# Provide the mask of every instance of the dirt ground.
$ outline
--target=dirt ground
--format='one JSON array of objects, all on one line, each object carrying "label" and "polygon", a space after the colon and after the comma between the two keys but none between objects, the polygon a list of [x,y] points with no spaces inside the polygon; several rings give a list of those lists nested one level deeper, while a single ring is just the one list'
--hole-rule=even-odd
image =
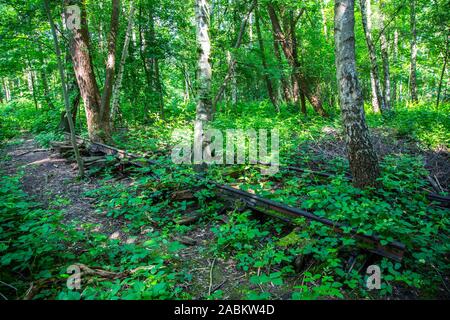
[{"label": "dirt ground", "polygon": [[[33,199],[45,208],[63,210],[64,214],[63,222],[79,221],[79,225],[87,223],[96,225],[94,231],[125,242],[135,237],[124,232],[127,222],[119,218],[106,217],[105,212],[99,212],[93,203],[95,200],[86,196],[85,192],[98,188],[100,184],[98,179],[94,177],[89,177],[83,180],[77,179],[77,172],[73,165],[59,155],[38,146],[31,135],[27,135],[15,141],[2,150],[0,156],[4,159],[0,164],[0,169],[10,176],[21,171],[25,172],[22,179],[23,190]],[[213,292],[220,289],[224,292],[224,299],[238,299],[243,285],[249,281],[245,279],[246,274],[236,270],[234,261],[230,260],[215,259],[208,256],[205,249],[213,237],[208,225],[194,229],[184,236],[193,241],[193,245],[188,246],[180,252],[180,260],[184,262],[181,268],[186,268],[194,276],[190,283],[182,284],[197,300],[206,297],[209,291]],[[114,183],[131,183],[126,178]],[[145,241],[144,238],[137,241]]]}]

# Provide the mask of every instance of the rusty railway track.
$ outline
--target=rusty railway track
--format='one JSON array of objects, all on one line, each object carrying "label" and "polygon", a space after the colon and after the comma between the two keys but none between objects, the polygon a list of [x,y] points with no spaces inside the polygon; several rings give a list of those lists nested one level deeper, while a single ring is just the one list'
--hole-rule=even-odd
[{"label": "rusty railway track", "polygon": [[[278,218],[287,222],[291,222],[295,219],[302,218],[320,223],[329,227],[334,231],[341,234],[344,234],[344,228],[348,226],[317,215],[313,213],[286,205],[282,203],[267,199],[254,194],[212,181],[198,174],[193,174],[194,178],[212,185],[219,191],[219,195],[229,200],[230,198],[242,201],[249,209]],[[381,238],[377,235],[370,235],[358,233],[356,229],[352,228],[348,233],[354,238],[358,240],[359,247],[374,254],[400,262],[402,260],[406,247],[403,243],[396,241],[392,241],[384,245],[381,244]],[[113,155],[120,159],[126,159],[128,162],[140,167],[146,167],[146,164],[156,165],[160,164],[144,155],[140,155],[104,144],[92,142],[77,136],[78,141],[88,143],[90,151],[99,152],[108,155]]]}]

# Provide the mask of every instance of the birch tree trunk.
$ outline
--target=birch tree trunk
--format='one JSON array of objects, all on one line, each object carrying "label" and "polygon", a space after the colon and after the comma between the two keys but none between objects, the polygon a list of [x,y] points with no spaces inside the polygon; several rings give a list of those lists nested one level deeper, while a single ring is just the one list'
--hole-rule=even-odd
[{"label": "birch tree trunk", "polygon": [[376,186],[376,180],[380,174],[377,156],[374,152],[365,118],[362,93],[358,81],[356,69],[354,23],[355,25],[354,12],[354,0],[336,0],[335,5],[335,15],[334,19],[335,29],[335,49],[337,76],[339,90],[340,106],[341,108],[350,168],[353,178],[353,182],[356,187]]},{"label": "birch tree trunk", "polygon": [[132,27],[133,27],[134,13],[135,8],[133,2],[131,2],[130,7],[127,30],[126,31],[124,44],[123,46],[121,59],[117,76],[116,81],[114,85],[113,92],[112,104],[111,113],[111,126],[113,126],[114,119],[115,115],[118,111],[119,107],[120,91],[121,89],[124,70],[125,63],[128,55],[128,50],[130,42]]},{"label": "birch tree trunk", "polygon": [[[383,80],[384,98],[385,106],[386,110],[391,111],[391,91],[390,72],[389,61],[388,46],[388,42],[386,38],[386,31],[384,23],[385,18],[382,12],[381,15],[381,26],[380,43],[382,60],[383,70]],[[380,5],[381,7],[381,2]]]},{"label": "birch tree trunk", "polygon": [[[212,73],[210,61],[211,45],[209,35],[209,9],[207,0],[195,0],[196,37],[197,39],[199,58],[198,56],[198,83],[196,113],[194,144],[194,156],[196,160],[203,159],[203,149],[208,143],[205,138],[203,129],[207,123],[211,120],[212,116],[211,83]],[[202,171],[206,168],[202,160],[194,166],[197,171]]]},{"label": "birch tree trunk", "polygon": [[[395,69],[397,67],[398,59],[398,30],[394,30],[393,54],[393,63]],[[392,103],[395,105],[397,98],[397,76],[396,71],[393,72],[392,81]]]},{"label": "birch tree trunk", "polygon": [[3,86],[5,94],[5,98],[6,102],[9,102],[11,99],[11,95],[8,84],[8,80],[3,79],[2,82],[3,82]]},{"label": "birch tree trunk", "polygon": [[410,89],[411,99],[415,104],[418,100],[417,93],[417,77],[416,73],[417,55],[417,42],[416,19],[416,13],[415,0],[410,0],[410,14],[411,36],[411,41],[410,72]]},{"label": "birch tree trunk", "polygon": [[198,63],[198,98],[196,111],[197,113],[196,119],[202,121],[207,121],[211,120],[211,110],[212,106],[211,97],[211,84],[212,72],[210,62],[211,45],[210,41],[208,27],[209,29],[209,10],[207,0],[196,0],[195,7],[196,26],[198,49],[199,54]]},{"label": "birch tree trunk", "polygon": [[[369,21],[370,17],[368,14],[369,10],[368,9],[370,5],[370,0],[360,0],[361,11],[363,28],[364,30],[366,42],[368,49],[371,67],[372,74],[371,78],[372,91],[374,91],[379,109],[382,113],[387,111],[383,95],[381,90],[379,73],[376,54],[372,39],[371,30]],[[374,111],[377,112],[378,107],[373,105]],[[373,82],[372,80],[373,75]]]}]

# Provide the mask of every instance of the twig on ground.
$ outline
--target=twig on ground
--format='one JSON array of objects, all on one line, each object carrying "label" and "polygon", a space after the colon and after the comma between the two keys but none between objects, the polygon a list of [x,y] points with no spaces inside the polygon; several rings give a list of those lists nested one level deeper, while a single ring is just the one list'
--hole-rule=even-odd
[{"label": "twig on ground", "polygon": [[16,157],[20,157],[30,153],[45,152],[49,150],[45,149],[36,149],[34,150],[30,150],[22,153],[18,155],[16,155]]},{"label": "twig on ground", "polygon": [[213,279],[213,271],[216,259],[216,258],[215,256],[212,262],[209,275],[210,275],[209,288],[208,292],[208,296],[210,296],[211,295]]}]

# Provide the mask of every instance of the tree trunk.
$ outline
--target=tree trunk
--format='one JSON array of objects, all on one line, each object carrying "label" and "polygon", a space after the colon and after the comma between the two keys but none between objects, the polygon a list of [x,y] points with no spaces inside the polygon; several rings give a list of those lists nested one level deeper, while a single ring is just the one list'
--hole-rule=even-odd
[{"label": "tree trunk", "polygon": [[325,38],[325,39],[328,43],[328,33],[327,24],[327,20],[324,8],[325,4],[324,2],[323,4],[323,0],[320,0],[320,4],[319,2],[321,14],[322,18],[323,30]]},{"label": "tree trunk", "polygon": [[33,69],[31,63],[29,59],[27,59],[28,67],[29,68],[27,73],[28,79],[28,86],[33,98],[34,103],[36,111],[38,108],[38,103],[37,99],[35,82],[33,73]]},{"label": "tree trunk", "polygon": [[260,25],[260,18],[258,9],[256,6],[255,11],[255,23],[258,41],[261,60],[262,62],[264,75],[263,75],[266,85],[269,97],[274,107],[277,112],[280,112],[275,96],[272,82],[269,76],[268,70],[268,66],[265,53],[264,44],[264,39],[263,41]]},{"label": "tree trunk", "polygon": [[84,103],[87,122],[88,132],[90,140],[97,142],[109,142],[111,139],[110,114],[110,97],[112,90],[112,83],[114,76],[115,52],[115,45],[117,33],[117,27],[120,10],[120,5],[119,0],[112,0],[111,30],[108,39],[108,55],[106,67],[106,78],[102,96],[100,96],[100,91],[94,73],[91,55],[89,49],[89,33],[88,29],[85,5],[85,1],[78,1],[81,11],[80,29],[76,28],[69,32],[70,51],[79,88]]},{"label": "tree trunk", "polygon": [[198,61],[198,98],[196,112],[197,110],[197,120],[206,121],[211,120],[211,111],[212,107],[211,98],[211,84],[212,72],[210,62],[211,45],[208,31],[209,25],[208,17],[209,15],[209,8],[206,0],[196,0],[195,10],[196,22],[197,39],[199,56]]},{"label": "tree trunk", "polygon": [[[368,14],[370,11],[370,0],[360,0],[361,12],[362,18],[362,22],[369,54],[370,61],[371,65],[371,70],[373,78],[373,81],[371,81],[372,87],[372,91],[374,91],[377,99],[377,104],[382,114],[387,111],[385,102],[382,93],[380,84],[380,80],[376,55],[375,48],[373,44],[371,32],[370,16]],[[377,107],[373,105],[374,111],[377,111]]]},{"label": "tree trunk", "polygon": [[[394,36],[393,51],[394,49],[393,56],[393,62],[394,68],[396,68],[398,61],[398,32],[396,29],[394,32]],[[397,98],[397,76],[396,72],[393,73],[392,82],[392,102],[395,106]]]},{"label": "tree trunk", "polygon": [[[391,111],[391,90],[390,69],[389,62],[388,45],[388,41],[386,37],[385,18],[383,13],[381,12],[381,28],[380,41],[381,53],[383,69],[383,79],[384,99],[386,110]],[[383,5],[380,1],[380,12]]]},{"label": "tree trunk", "polygon": [[[218,91],[212,103],[212,113],[215,113],[217,104],[221,98],[225,90],[227,84],[230,79],[233,78],[233,73],[235,72],[236,60],[232,54],[228,69],[228,70],[223,82]],[[240,47],[246,26],[250,17],[251,13],[256,6],[257,2],[258,1],[254,0],[253,1],[249,9],[247,14],[244,18],[241,23],[239,32],[234,46],[234,50],[236,50]],[[235,74],[234,77],[235,79]]]},{"label": "tree trunk", "polygon": [[410,89],[411,99],[414,103],[418,102],[417,91],[417,77],[416,72],[417,50],[417,46],[416,42],[417,42],[416,19],[415,4],[415,0],[410,0],[410,14],[411,36],[411,45],[410,68]]},{"label": "tree trunk", "polygon": [[50,109],[55,109],[55,107],[52,101],[50,96],[50,92],[48,82],[46,67],[47,64],[45,62],[43,56],[43,52],[41,44],[40,46],[39,58],[40,72],[41,80],[43,88],[44,98],[45,101]]},{"label": "tree trunk", "polygon": [[[203,131],[205,124],[211,120],[212,116],[211,83],[212,73],[210,61],[211,46],[208,29],[209,29],[209,9],[207,0],[195,0],[196,37],[197,39],[199,58],[198,56],[198,83],[195,129],[194,154],[197,160],[199,156],[202,160],[203,149],[208,143],[205,138]],[[205,169],[204,162],[202,161],[195,166],[197,171],[201,171]]]},{"label": "tree trunk", "polygon": [[[283,93],[284,99],[286,103],[290,103],[292,101],[292,97],[288,80],[286,78],[284,72],[284,67],[281,72],[280,79],[281,85],[281,89]],[[283,65],[282,58],[281,60],[280,47],[278,41],[274,33],[273,38],[274,53],[280,67],[284,66]]]},{"label": "tree trunk", "polygon": [[269,14],[272,24],[272,28],[277,41],[280,43],[285,56],[291,67],[297,79],[300,89],[305,95],[313,107],[316,112],[322,116],[326,116],[326,112],[323,108],[322,103],[320,96],[319,88],[311,89],[308,84],[309,82],[300,71],[300,67],[299,63],[294,54],[293,47],[289,42],[290,42],[286,37],[280,25],[278,17],[272,4],[269,3],[267,6]]},{"label": "tree trunk", "polygon": [[11,99],[11,95],[10,90],[8,84],[8,80],[3,79],[3,86],[5,94],[5,98],[6,102],[9,102]]},{"label": "tree trunk", "polygon": [[355,25],[354,12],[354,0],[336,0],[335,5],[335,49],[337,76],[342,117],[346,135],[345,135],[350,168],[353,178],[353,182],[356,187],[376,186],[376,180],[380,174],[377,156],[374,152],[365,118],[362,93],[358,81],[356,69],[354,23]]},{"label": "tree trunk", "polygon": [[112,9],[110,27],[110,31],[108,37],[108,50],[106,64],[105,81],[103,90],[101,98],[100,117],[102,122],[107,122],[107,126],[110,127],[110,120],[111,106],[110,102],[111,98],[114,81],[115,72],[116,50],[117,36],[119,23],[120,7],[120,0],[112,0]]},{"label": "tree trunk", "polygon": [[48,0],[44,0],[44,4],[52,32],[54,45],[57,59],[57,62],[61,80],[61,84],[64,100],[65,109],[70,131],[71,141],[75,156],[78,167],[80,177],[84,177],[84,166],[78,149],[78,145],[76,140],[75,131],[74,125],[72,120],[70,107],[69,97],[66,84],[64,68],[62,63],[61,54],[55,27],[49,5]]},{"label": "tree trunk", "polygon": [[438,88],[437,98],[436,103],[436,108],[438,108],[440,103],[440,98],[442,87],[444,77],[448,60],[448,56],[449,38],[450,38],[448,34],[446,36],[446,43],[444,55],[444,61],[443,66],[441,72]]},{"label": "tree trunk", "polygon": [[124,70],[125,63],[128,55],[128,51],[130,40],[133,23],[134,15],[134,10],[135,10],[133,1],[131,2],[130,7],[127,30],[126,31],[124,43],[118,72],[115,84],[114,83],[113,94],[111,114],[111,127],[113,126],[115,114],[117,114],[119,107],[120,91],[121,89]]}]

